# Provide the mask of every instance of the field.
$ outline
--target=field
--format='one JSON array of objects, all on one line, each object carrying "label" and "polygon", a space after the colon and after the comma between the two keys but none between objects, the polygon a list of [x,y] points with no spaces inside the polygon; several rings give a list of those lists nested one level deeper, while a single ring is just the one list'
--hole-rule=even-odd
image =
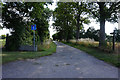
[{"label": "field", "polygon": [[[115,46],[115,51],[113,52],[112,49],[112,41],[111,43],[109,42],[108,41],[106,47],[102,48],[102,50],[106,52],[111,53],[115,53],[115,54],[120,52],[120,43],[117,43],[116,41]],[[99,46],[99,42],[97,41],[78,41],[77,44],[79,44],[86,47],[98,47]],[[75,41],[77,40],[70,40],[70,42],[75,43],[77,42]]]},{"label": "field", "polygon": [[[117,67],[120,67],[120,63],[118,59],[120,58],[120,54],[119,54],[112,52],[107,52],[98,48],[98,42],[78,42],[77,44],[73,41],[69,41],[71,42],[62,42],[64,43],[71,46],[79,49],[95,57],[108,63]],[[120,50],[120,45],[119,48]]]},{"label": "field", "polygon": [[2,54],[0,54],[1,57],[2,55],[2,62],[3,64],[6,63],[13,61],[20,60],[30,59],[37,58],[44,56],[46,56],[50,55],[55,52],[56,52],[56,44],[52,42],[51,41],[49,48],[46,49],[42,51],[34,52],[21,51],[20,53],[20,51],[12,52],[2,52]]},{"label": "field", "polygon": [[116,48],[115,46],[116,50],[116,53],[119,54],[120,54],[120,43],[117,43]]}]

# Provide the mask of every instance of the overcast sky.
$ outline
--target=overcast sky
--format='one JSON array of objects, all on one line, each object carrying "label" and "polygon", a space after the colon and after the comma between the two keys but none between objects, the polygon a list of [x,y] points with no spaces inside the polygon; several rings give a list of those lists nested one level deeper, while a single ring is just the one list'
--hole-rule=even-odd
[{"label": "overcast sky", "polygon": [[[114,32],[112,31],[116,28],[114,27],[118,28],[118,23],[114,23],[114,24],[107,22],[106,21],[105,27],[105,31],[108,35],[112,32]],[[88,25],[84,25],[85,30],[86,30],[90,27],[94,27],[96,30],[99,29],[100,29],[100,27],[99,23],[95,23],[97,22],[93,19],[89,20],[92,22]],[[55,21],[52,21],[52,16],[50,19],[49,25],[50,23],[49,27],[50,35],[50,37],[55,33],[57,32],[53,29],[52,23]],[[9,30],[4,28],[3,30],[0,30],[0,35],[8,33],[10,33],[10,31]],[[53,4],[48,6],[51,10],[53,10],[57,7],[56,2],[56,0]]]}]

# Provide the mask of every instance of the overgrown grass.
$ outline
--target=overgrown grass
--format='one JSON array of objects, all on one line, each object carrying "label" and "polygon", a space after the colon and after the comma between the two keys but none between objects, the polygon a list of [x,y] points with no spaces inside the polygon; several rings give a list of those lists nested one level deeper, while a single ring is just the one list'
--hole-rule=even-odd
[{"label": "overgrown grass", "polygon": [[56,44],[52,42],[50,43],[50,47],[47,49],[43,51],[37,52],[26,52],[28,51],[20,52],[4,52],[1,54],[0,55],[1,57],[2,55],[2,62],[3,64],[6,63],[13,61],[20,60],[29,59],[38,58],[43,56],[47,56],[53,54],[55,51],[56,53]]},{"label": "overgrown grass", "polygon": [[[98,49],[99,44],[99,42],[97,41],[78,41],[77,44],[82,45],[80,46],[91,47],[89,48],[93,47],[93,48],[97,47]],[[112,48],[113,44],[112,42],[107,42],[104,47],[99,48],[100,49],[103,51],[105,51],[107,53],[113,53],[113,52]],[[115,54],[119,52],[120,50],[120,43],[116,42],[115,45],[115,51],[114,52]],[[76,41],[77,40],[71,40],[68,42],[76,43]]]},{"label": "overgrown grass", "polygon": [[[70,42],[69,43],[65,42],[62,43],[64,43],[71,46],[79,49],[95,57],[108,63],[115,66],[120,68],[120,63],[118,59],[120,58],[120,55],[111,53],[108,53],[101,50],[96,47],[90,47],[89,45],[89,47],[82,44],[78,44]],[[94,45],[94,44],[93,43],[93,45]]]},{"label": "overgrown grass", "polygon": [[0,48],[4,47],[6,39],[0,39]]},{"label": "overgrown grass", "polygon": [[50,48],[50,45],[49,45],[51,42],[51,40],[47,40],[42,43],[42,45],[39,41],[37,45],[38,51],[45,51]]}]

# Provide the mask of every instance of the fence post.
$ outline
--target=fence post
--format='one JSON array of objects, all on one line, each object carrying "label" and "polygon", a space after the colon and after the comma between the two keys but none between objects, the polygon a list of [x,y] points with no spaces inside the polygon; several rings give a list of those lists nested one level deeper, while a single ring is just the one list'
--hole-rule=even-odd
[{"label": "fence post", "polygon": [[115,49],[115,31],[114,29],[113,36],[113,52]]},{"label": "fence post", "polygon": [[8,36],[9,38],[9,34],[7,34],[6,37],[5,49],[8,50],[9,41]]}]

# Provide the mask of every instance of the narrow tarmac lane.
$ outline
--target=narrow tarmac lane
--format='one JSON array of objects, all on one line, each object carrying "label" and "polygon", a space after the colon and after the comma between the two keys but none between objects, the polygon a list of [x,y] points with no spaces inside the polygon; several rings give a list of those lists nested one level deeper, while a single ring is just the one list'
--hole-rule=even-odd
[{"label": "narrow tarmac lane", "polygon": [[64,44],[59,42],[55,42],[57,45],[57,51],[53,55],[49,56],[42,57],[37,59],[28,59],[24,61],[17,61],[6,64],[2,66],[3,74],[2,72],[3,78],[118,78],[118,68],[117,68],[106,63],[91,56],[84,52],[77,49]]}]

